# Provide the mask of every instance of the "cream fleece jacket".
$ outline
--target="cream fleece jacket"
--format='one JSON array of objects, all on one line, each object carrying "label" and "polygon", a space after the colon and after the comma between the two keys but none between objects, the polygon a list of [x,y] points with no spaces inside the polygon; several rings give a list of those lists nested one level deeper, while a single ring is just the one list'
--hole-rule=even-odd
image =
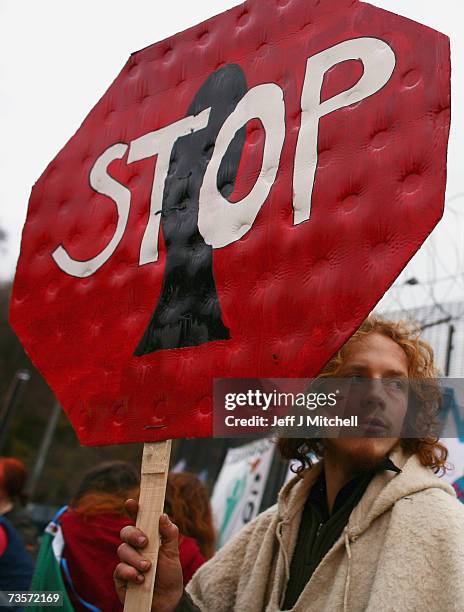
[{"label": "cream fleece jacket", "polygon": [[[435,612],[464,611],[464,508],[456,498],[453,488],[421,465],[416,455],[406,457],[401,450],[395,450],[390,457],[403,473],[382,472],[374,477],[359,504],[355,507],[341,536],[320,563],[291,611],[343,612]],[[309,490],[322,468],[320,463],[305,472],[302,480],[294,478],[281,490],[277,504],[260,515],[196,572],[187,589],[196,605],[204,612],[273,612],[281,609],[303,508]]]}]

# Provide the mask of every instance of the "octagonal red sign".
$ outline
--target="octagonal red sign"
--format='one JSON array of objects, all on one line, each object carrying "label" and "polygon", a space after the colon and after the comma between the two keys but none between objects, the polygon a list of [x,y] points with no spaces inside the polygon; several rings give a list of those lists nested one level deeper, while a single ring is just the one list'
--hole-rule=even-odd
[{"label": "octagonal red sign", "polygon": [[444,199],[450,106],[449,40],[437,31],[355,0],[253,0],[132,55],[116,80],[33,187],[11,303],[11,322],[27,351],[64,406],[83,444],[104,444],[211,435],[212,381],[214,377],[313,377],[368,314],[441,217]]}]

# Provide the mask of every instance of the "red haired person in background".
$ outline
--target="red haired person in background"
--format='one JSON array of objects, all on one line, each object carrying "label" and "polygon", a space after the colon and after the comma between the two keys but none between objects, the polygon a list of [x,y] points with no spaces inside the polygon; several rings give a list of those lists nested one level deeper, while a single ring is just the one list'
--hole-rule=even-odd
[{"label": "red haired person in background", "polygon": [[23,502],[22,493],[26,478],[26,474],[23,463],[13,458],[1,457],[0,462],[0,591],[13,590],[19,591],[29,589],[33,568],[33,561],[26,549],[20,529],[26,521],[23,515],[21,519],[21,511],[15,507],[18,502]]},{"label": "red haired person in background", "polygon": [[120,541],[119,534],[122,528],[133,523],[125,511],[124,502],[129,497],[138,498],[139,488],[139,474],[131,464],[123,461],[113,461],[99,464],[90,470],[84,477],[68,509],[60,518],[60,522],[65,543],[63,554],[67,571],[72,583],[71,587],[68,575],[63,577],[74,609],[78,612],[88,612],[90,603],[93,610],[97,609],[103,612],[115,612],[123,609],[115,593],[112,575],[118,561],[117,550]]},{"label": "red haired person in background", "polygon": [[184,585],[188,583],[195,572],[204,562],[213,556],[215,548],[215,533],[213,525],[211,506],[206,488],[196,475],[184,471],[184,473],[170,473],[168,477],[165,504],[165,511],[173,522],[178,526],[180,534],[179,553]]},{"label": "red haired person in background", "polygon": [[24,490],[27,479],[27,473],[23,462],[13,457],[0,457],[0,516],[8,520],[11,525],[15,528],[21,537],[28,552],[34,557],[37,553],[38,531],[25,507],[27,501],[27,497]]}]

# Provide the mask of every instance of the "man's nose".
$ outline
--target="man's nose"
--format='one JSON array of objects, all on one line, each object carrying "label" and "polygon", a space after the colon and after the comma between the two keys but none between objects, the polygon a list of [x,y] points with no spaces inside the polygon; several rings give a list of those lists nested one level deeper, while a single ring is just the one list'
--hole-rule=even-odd
[{"label": "man's nose", "polygon": [[385,409],[386,405],[385,398],[385,391],[381,379],[365,379],[363,383],[365,387],[363,395],[362,402],[365,407]]}]

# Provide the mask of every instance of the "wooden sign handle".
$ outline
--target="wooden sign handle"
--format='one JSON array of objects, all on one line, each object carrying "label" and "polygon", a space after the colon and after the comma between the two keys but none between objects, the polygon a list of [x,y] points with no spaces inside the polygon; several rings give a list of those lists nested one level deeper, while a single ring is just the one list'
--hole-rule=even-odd
[{"label": "wooden sign handle", "polygon": [[147,547],[143,549],[143,556],[151,561],[151,568],[145,575],[145,581],[140,585],[130,583],[127,590],[124,608],[124,612],[149,612],[151,608],[160,540],[159,533],[159,519],[163,511],[171,448],[171,439],[163,442],[144,444],[141,471],[141,479],[139,505],[136,524],[147,536],[149,541]]}]

